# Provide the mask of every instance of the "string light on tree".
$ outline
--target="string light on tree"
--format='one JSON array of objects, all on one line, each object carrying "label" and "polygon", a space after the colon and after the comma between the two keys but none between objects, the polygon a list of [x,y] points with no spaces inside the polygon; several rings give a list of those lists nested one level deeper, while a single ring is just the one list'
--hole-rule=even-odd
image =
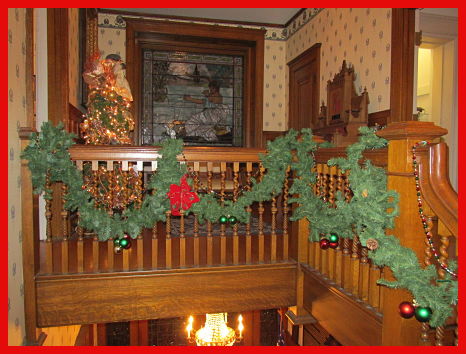
[{"label": "string light on tree", "polygon": [[112,144],[131,144],[130,131],[134,130],[134,121],[130,111],[132,96],[127,82],[125,76],[123,63],[120,56],[115,54],[110,54],[104,60],[100,60],[97,54],[90,58],[83,76],[85,81],[89,86],[90,91],[88,97],[88,103],[87,112],[81,125],[81,132],[86,144],[101,144],[105,145]]}]

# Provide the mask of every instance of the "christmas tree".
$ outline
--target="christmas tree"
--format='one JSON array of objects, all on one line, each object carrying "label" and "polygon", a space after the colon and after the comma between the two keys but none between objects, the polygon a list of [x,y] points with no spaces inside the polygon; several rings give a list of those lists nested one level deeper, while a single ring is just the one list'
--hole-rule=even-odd
[{"label": "christmas tree", "polygon": [[81,132],[86,144],[131,144],[131,139],[129,134],[134,128],[134,121],[130,109],[132,98],[131,92],[125,76],[125,67],[119,55],[115,54],[110,54],[103,60],[99,59],[99,55],[97,54],[90,58],[83,76],[85,81],[89,86],[88,104],[87,113],[84,120],[81,124]]}]

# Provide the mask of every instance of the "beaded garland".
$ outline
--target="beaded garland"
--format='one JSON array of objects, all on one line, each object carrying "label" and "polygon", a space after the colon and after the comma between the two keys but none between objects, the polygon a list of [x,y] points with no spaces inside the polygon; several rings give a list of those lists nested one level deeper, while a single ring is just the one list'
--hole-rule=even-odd
[{"label": "beaded garland", "polygon": [[432,237],[432,233],[429,231],[426,217],[423,210],[423,205],[421,193],[421,189],[419,179],[419,167],[417,162],[416,149],[421,146],[426,146],[430,143],[426,141],[419,141],[412,146],[412,161],[414,172],[418,205],[420,218],[423,225],[424,230],[427,240],[436,260],[439,264],[441,268],[456,278],[458,277],[456,273],[450,269],[449,269],[447,265],[442,262],[438,253],[433,243]]}]

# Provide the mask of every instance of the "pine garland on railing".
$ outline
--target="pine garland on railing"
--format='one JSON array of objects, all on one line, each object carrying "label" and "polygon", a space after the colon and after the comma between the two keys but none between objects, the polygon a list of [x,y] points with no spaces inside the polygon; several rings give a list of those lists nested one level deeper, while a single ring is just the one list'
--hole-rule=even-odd
[{"label": "pine garland on railing", "polygon": [[[434,327],[441,326],[452,313],[451,305],[457,301],[457,282],[448,277],[444,281],[431,284],[438,280],[434,265],[421,269],[417,256],[411,249],[401,246],[397,238],[385,234],[385,229],[393,227],[395,218],[398,213],[398,193],[386,190],[386,175],[384,170],[375,166],[368,160],[361,164],[363,150],[385,147],[387,143],[384,139],[377,137],[371,128],[360,128],[360,140],[347,148],[347,158],[334,158],[327,163],[331,166],[339,166],[342,171],[349,171],[349,185],[354,195],[348,203],[340,191],[336,193],[336,208],[330,206],[312,191],[312,185],[316,183],[316,174],[312,170],[315,164],[313,153],[320,147],[312,138],[311,129],[303,129],[298,141],[298,132],[291,130],[288,134],[268,143],[268,153],[260,157],[266,173],[261,181],[253,181],[253,187],[241,195],[236,202],[228,201],[221,205],[213,194],[202,195],[199,202],[194,204],[186,212],[196,212],[200,220],[218,221],[221,215],[234,215],[239,221],[248,222],[250,214],[245,209],[255,202],[267,201],[281,192],[288,167],[296,173],[289,193],[299,196],[290,199],[288,203],[298,203],[291,220],[308,219],[310,223],[310,240],[317,242],[322,234],[336,233],[343,238],[353,238],[353,233],[357,234],[362,245],[369,248],[368,255],[376,265],[390,267],[397,281],[391,282],[381,279],[378,283],[393,288],[405,288],[411,292],[419,306],[429,307],[434,311],[429,324]],[[68,150],[73,143],[73,135],[65,132],[60,125],[56,128],[45,122],[40,133],[32,135],[30,144],[24,151],[22,157],[28,160],[36,193],[45,192],[45,198],[51,198],[50,191],[45,190],[47,172],[52,182],[62,182],[68,186],[65,208],[72,211],[79,209],[80,216],[79,221],[80,226],[96,233],[102,242],[111,237],[120,237],[127,233],[134,238],[146,227],[152,227],[156,222],[165,220],[165,212],[171,209],[167,193],[174,181],[178,182],[186,173],[186,166],[177,162],[177,156],[182,152],[182,140],[168,140],[163,144],[157,170],[148,183],[147,189],[154,193],[146,195],[140,209],[129,208],[121,214],[108,215],[105,211],[95,207],[90,193],[82,188],[83,182],[82,172],[77,169],[71,160]],[[450,267],[455,270],[455,264],[449,260]]]}]

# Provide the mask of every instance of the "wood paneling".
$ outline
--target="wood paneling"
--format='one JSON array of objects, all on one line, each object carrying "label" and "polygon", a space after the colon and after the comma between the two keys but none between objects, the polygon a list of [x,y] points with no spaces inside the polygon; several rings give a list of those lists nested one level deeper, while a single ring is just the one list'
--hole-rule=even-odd
[{"label": "wood paneling", "polygon": [[293,129],[310,128],[318,127],[319,94],[320,60],[320,52],[321,44],[317,43],[310,48],[288,63],[289,69],[289,120],[288,127]]},{"label": "wood paneling", "polygon": [[296,264],[284,264],[206,268],[152,272],[134,272],[130,274],[112,273],[91,275],[63,276],[39,276],[37,281],[38,326],[52,326],[163,318],[183,316],[190,313],[234,312],[291,306],[296,302]]},{"label": "wood paneling", "polygon": [[381,345],[382,335],[382,317],[374,311],[370,309],[362,303],[355,301],[355,298],[341,291],[333,285],[322,278],[319,273],[307,266],[303,266],[304,276],[304,307],[312,316],[316,318],[319,324],[334,337],[339,342],[343,345]]}]

